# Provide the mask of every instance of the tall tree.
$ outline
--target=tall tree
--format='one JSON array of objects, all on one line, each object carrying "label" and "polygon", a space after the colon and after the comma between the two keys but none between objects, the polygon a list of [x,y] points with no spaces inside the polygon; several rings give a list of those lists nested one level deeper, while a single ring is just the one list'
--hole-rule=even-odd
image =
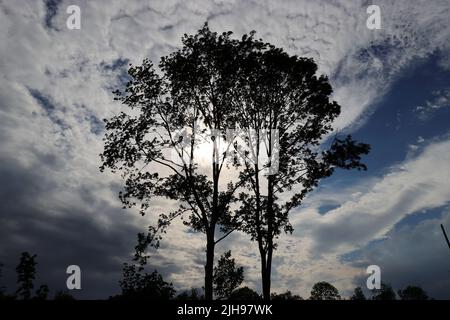
[{"label": "tall tree", "polygon": [[[276,247],[274,240],[282,231],[292,231],[287,215],[317,183],[321,178],[331,175],[335,167],[365,169],[360,162],[360,155],[368,152],[368,145],[355,143],[350,137],[343,140],[336,139],[330,150],[320,152],[316,149],[322,137],[331,130],[331,122],[339,113],[340,107],[327,99],[332,90],[326,78],[314,75],[317,68],[313,60],[289,56],[281,50],[253,38],[253,32],[239,40],[232,40],[229,32],[218,35],[206,26],[195,35],[183,37],[183,48],[160,60],[160,76],[149,60],[144,60],[142,66],[132,67],[129,71],[131,78],[124,93],[117,92],[117,99],[133,111],[119,114],[106,122],[106,133],[102,170],[107,167],[121,171],[125,180],[125,191],[120,196],[125,206],[131,207],[140,202],[142,215],[150,206],[150,200],[155,197],[165,197],[179,202],[179,208],[167,215],[161,213],[157,226],[150,226],[148,234],[141,234],[142,252],[152,242],[157,246],[161,237],[172,220],[189,212],[189,219],[184,220],[189,227],[206,235],[205,299],[213,298],[213,274],[215,245],[237,228],[249,233],[259,246],[264,297],[270,299],[270,279],[273,251]],[[198,162],[198,141],[212,145],[210,170],[205,170]],[[231,163],[240,173],[227,174],[227,180],[221,179],[224,170]],[[259,144],[266,142],[265,156],[269,159],[266,164],[260,164],[259,158],[262,154]],[[300,185],[287,201],[280,201],[295,185]],[[241,188],[253,189],[254,195],[249,194]],[[217,225],[223,233],[216,239]],[[269,172],[263,183],[261,175],[265,171]],[[252,138],[256,135],[256,146]],[[238,161],[239,155],[245,161]]]},{"label": "tall tree", "polygon": [[231,258],[231,251],[226,251],[220,258],[217,265],[214,269],[214,292],[216,296],[220,299],[229,298],[232,292],[243,282],[244,278],[244,272],[243,267],[237,267],[234,258]]},{"label": "tall tree", "polygon": [[31,255],[27,252],[23,252],[21,255],[20,261],[17,267],[16,266],[18,288],[16,292],[16,296],[20,297],[24,300],[29,300],[32,295],[32,291],[34,287],[34,283],[36,272],[36,267],[37,263],[35,259],[36,259],[36,255]]},{"label": "tall tree", "polygon": [[241,206],[237,214],[243,217],[242,230],[250,234],[252,240],[257,241],[260,255],[263,295],[265,299],[270,299],[271,273],[273,252],[276,248],[276,238],[283,232],[293,232],[288,217],[291,210],[300,205],[303,199],[318,183],[322,178],[331,176],[336,168],[365,170],[366,166],[360,162],[361,155],[369,153],[369,145],[355,142],[350,135],[343,139],[334,138],[329,149],[321,145],[332,130],[332,123],[340,112],[340,106],[334,101],[330,100],[332,89],[326,76],[316,76],[317,66],[312,59],[290,56],[280,48],[253,38],[252,34],[246,40],[246,45],[251,48],[241,61],[243,67],[238,70],[244,74],[239,78],[238,104],[242,109],[239,124],[239,128],[252,128],[243,132],[241,140],[246,144],[245,150],[239,144],[234,151],[242,155],[244,170],[241,177],[245,177],[247,190],[240,193]]},{"label": "tall tree", "polygon": [[[236,122],[237,115],[235,99],[238,80],[238,56],[246,53],[244,41],[230,39],[231,32],[221,34],[213,33],[206,24],[196,35],[185,35],[182,40],[183,47],[161,60],[158,73],[149,60],[144,60],[143,65],[129,68],[130,81],[127,85],[124,93],[117,91],[117,99],[130,108],[127,113],[123,112],[105,122],[107,131],[101,169],[108,168],[121,171],[125,181],[125,191],[119,195],[125,207],[131,207],[139,203],[142,216],[149,209],[151,200],[156,197],[163,197],[176,201],[179,207],[169,214],[160,214],[157,225],[149,227],[149,233],[140,235],[141,253],[150,245],[158,246],[162,234],[173,219],[188,214],[184,221],[189,227],[206,235],[205,290],[205,299],[213,299],[213,274],[215,245],[234,230],[237,223],[228,217],[231,213],[230,206],[236,199],[234,194],[246,179],[221,181],[222,174],[228,165],[227,153],[217,147],[220,142],[231,144],[224,133],[228,124]],[[212,145],[209,157],[211,161],[208,169],[203,166],[198,156],[206,150],[199,151],[198,144]],[[220,224],[223,232],[216,239],[216,229]]]},{"label": "tall tree", "polygon": [[311,295],[309,299],[312,300],[340,300],[341,298],[338,289],[329,283],[324,281],[322,281],[315,284],[314,285],[311,291]]}]

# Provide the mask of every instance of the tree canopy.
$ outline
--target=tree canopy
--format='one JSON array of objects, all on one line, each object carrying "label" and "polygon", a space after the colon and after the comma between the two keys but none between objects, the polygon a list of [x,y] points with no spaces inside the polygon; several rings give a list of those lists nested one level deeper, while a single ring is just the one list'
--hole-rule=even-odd
[{"label": "tree canopy", "polygon": [[32,296],[32,291],[34,287],[34,283],[36,272],[36,266],[37,264],[36,259],[36,255],[32,255],[27,252],[23,252],[21,256],[20,261],[17,267],[16,266],[18,288],[16,292],[16,295],[24,300],[29,300]]},{"label": "tree canopy", "polygon": [[385,283],[381,283],[381,285],[380,289],[374,289],[372,299],[375,300],[396,300],[396,294],[391,285]]},{"label": "tree canopy", "polygon": [[[255,33],[246,34],[240,39],[231,39],[231,32],[215,33],[206,25],[194,35],[184,35],[181,48],[161,59],[158,69],[146,58],[140,66],[131,66],[128,72],[131,78],[123,92],[116,90],[116,97],[128,110],[106,120],[106,135],[101,170],[120,171],[125,181],[124,191],[119,194],[125,208],[139,206],[142,216],[150,210],[152,200],[160,197],[173,201],[174,209],[170,212],[153,213],[159,216],[155,225],[150,226],[147,234],[141,234],[139,255],[146,260],[145,251],[150,244],[156,247],[172,220],[180,217],[189,228],[206,234],[205,299],[213,299],[214,246],[236,229],[247,232],[259,245],[264,297],[270,299],[270,280],[273,250],[277,247],[275,240],[282,231],[292,232],[288,215],[317,184],[322,178],[330,176],[337,167],[348,169],[367,169],[361,161],[361,155],[369,153],[369,145],[355,142],[350,136],[342,139],[335,137],[330,148],[322,149],[320,144],[332,130],[332,123],[340,112],[340,106],[330,99],[332,89],[326,76],[316,75],[317,66],[312,59],[288,55],[284,50],[254,38]],[[207,150],[207,163],[199,156]],[[217,226],[220,234],[216,235]]]},{"label": "tree canopy", "polygon": [[429,299],[428,295],[425,291],[425,290],[418,286],[410,286],[412,285],[408,286],[402,290],[398,290],[398,296],[399,296],[401,300],[427,300]]},{"label": "tree canopy", "polygon": [[245,287],[239,288],[233,291],[230,296],[228,300],[259,300],[262,298],[261,297],[257,292],[250,288],[246,286]]},{"label": "tree canopy", "polygon": [[366,300],[366,298],[361,287],[356,287],[353,294],[350,298],[350,300]]},{"label": "tree canopy", "polygon": [[329,283],[324,281],[322,281],[315,284],[314,285],[311,291],[311,295],[309,299],[312,300],[340,300],[341,298],[338,289]]},{"label": "tree canopy", "polygon": [[231,258],[231,251],[229,250],[222,255],[218,261],[217,265],[214,269],[214,291],[215,295],[219,298],[228,298],[235,289],[243,282],[244,278],[244,272],[243,267],[237,267],[234,258]]},{"label": "tree canopy", "polygon": [[156,270],[151,273],[146,273],[140,268],[132,264],[125,263],[123,270],[123,278],[120,282],[120,286],[122,291],[121,299],[136,300],[134,299],[143,300],[168,300],[174,297],[175,291],[172,284],[165,282],[160,274]]}]

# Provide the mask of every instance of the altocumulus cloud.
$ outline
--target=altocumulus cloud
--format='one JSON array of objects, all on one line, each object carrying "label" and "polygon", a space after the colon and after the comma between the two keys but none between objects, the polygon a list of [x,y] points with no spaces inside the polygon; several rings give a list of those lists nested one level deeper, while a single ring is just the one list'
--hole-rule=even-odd
[{"label": "altocumulus cloud", "polygon": [[[449,1],[378,1],[382,11],[382,30],[370,31],[365,26],[367,1],[134,1],[77,1],[82,13],[82,29],[70,31],[65,28],[66,10],[71,1],[20,1],[0,3],[0,103],[0,259],[7,267],[5,276],[11,289],[15,279],[13,273],[20,251],[26,250],[38,253],[40,282],[46,282],[55,290],[63,287],[65,282],[65,266],[79,263],[84,275],[81,297],[100,298],[116,292],[122,262],[127,260],[134,245],[135,234],[153,219],[140,217],[132,210],[123,213],[117,200],[121,182],[117,176],[98,173],[103,131],[101,120],[118,112],[120,106],[113,102],[110,90],[125,83],[127,63],[139,63],[145,56],[155,61],[180,45],[180,38],[185,33],[193,33],[206,21],[217,31],[233,30],[237,36],[255,29],[259,37],[285,48],[289,53],[312,57],[318,62],[320,71],[329,75],[335,89],[335,98],[344,108],[335,128],[346,131],[364,125],[377,103],[403,71],[418,60],[438,52],[441,68],[450,66]],[[370,177],[365,185],[350,186],[332,197],[341,206],[323,215],[319,215],[320,195],[312,196],[293,218],[296,231],[293,237],[282,237],[274,272],[274,285],[277,290],[291,289],[306,296],[308,289],[315,280],[335,281],[341,290],[350,290],[361,267],[341,262],[340,256],[386,234],[405,216],[416,211],[444,205],[450,189],[442,177],[448,173],[448,139],[431,143],[415,159],[408,159],[383,177]],[[171,238],[154,257],[154,264],[179,288],[201,285],[203,256],[201,236],[186,232],[180,223],[171,228]],[[236,233],[225,246],[236,248],[235,253],[246,268],[248,285],[258,286],[258,265],[254,246],[242,235]],[[413,237],[424,232],[431,222],[424,222],[413,229],[398,230],[395,238]],[[424,178],[423,173],[427,161],[434,161],[440,172]],[[163,201],[155,203],[151,211],[160,213],[167,205]],[[376,252],[403,242],[388,242]],[[373,250],[365,253],[368,262],[374,254]],[[431,239],[422,245],[435,245]]]}]

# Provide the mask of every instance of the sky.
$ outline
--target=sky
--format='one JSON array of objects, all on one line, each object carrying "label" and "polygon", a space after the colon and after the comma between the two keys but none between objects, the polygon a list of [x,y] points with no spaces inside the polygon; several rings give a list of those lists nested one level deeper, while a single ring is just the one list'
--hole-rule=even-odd
[{"label": "sky", "polygon": [[[367,172],[340,171],[320,184],[291,215],[294,234],[281,236],[275,255],[272,278],[273,292],[291,291],[306,298],[316,281],[328,281],[338,288],[343,296],[349,296],[355,286],[365,287],[367,266],[376,264],[381,267],[381,279],[397,289],[419,284],[435,299],[450,299],[450,253],[440,228],[441,223],[450,231],[450,17],[450,3],[446,0],[418,1],[271,1],[203,0],[128,1],[0,0],[0,187],[0,260],[4,265],[0,283],[11,292],[15,290],[15,269],[22,251],[36,253],[38,262],[36,285],[47,283],[52,293],[65,288],[67,265],[79,264],[82,274],[82,289],[72,293],[78,298],[97,299],[118,294],[122,264],[131,259],[138,232],[153,222],[151,213],[162,212],[167,206],[164,200],[155,200],[148,215],[142,217],[133,209],[123,210],[118,198],[123,182],[118,174],[99,171],[105,129],[102,120],[123,110],[110,92],[123,86],[127,79],[127,67],[148,58],[157,64],[159,59],[180,47],[183,34],[194,34],[206,21],[214,32],[233,31],[236,38],[255,29],[260,38],[286,50],[289,54],[313,58],[319,66],[318,73],[327,75],[334,89],[333,98],[342,106],[342,113],[334,123],[335,133],[351,133],[355,139],[371,144],[373,150],[364,159],[369,168]],[[157,253],[153,252],[149,263],[180,291],[203,285],[204,235],[189,232],[179,221],[171,226]],[[216,248],[217,254],[232,248],[236,261],[245,268],[245,285],[260,291],[258,249],[244,234],[234,233]],[[371,30],[366,27],[367,6],[377,4],[381,10],[381,30]],[[68,5],[78,5],[81,10],[81,30],[71,30],[66,27]]]}]

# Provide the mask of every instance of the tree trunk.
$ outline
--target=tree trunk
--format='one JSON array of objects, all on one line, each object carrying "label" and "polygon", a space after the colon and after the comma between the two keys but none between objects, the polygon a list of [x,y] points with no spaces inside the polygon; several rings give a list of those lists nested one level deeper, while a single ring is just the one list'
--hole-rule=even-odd
[{"label": "tree trunk", "polygon": [[263,295],[263,299],[267,301],[270,300],[270,273],[268,273],[268,270],[265,266],[262,270],[262,277]]},{"label": "tree trunk", "polygon": [[214,256],[214,252],[215,246],[214,237],[215,227],[207,229],[207,240],[206,253],[205,276],[205,286],[204,284],[205,292],[205,300],[213,300],[213,278]]},{"label": "tree trunk", "polygon": [[[219,165],[215,161],[214,153],[213,154],[213,161],[212,165],[213,173],[213,199],[211,217],[211,221],[206,231],[207,239],[206,253],[205,276],[205,300],[209,301],[213,300],[213,278],[214,260],[215,238],[215,228],[217,221],[219,217],[218,206],[218,201],[219,169]],[[216,142],[214,139],[214,146],[216,146]],[[214,147],[214,152],[217,150]]]},{"label": "tree trunk", "polygon": [[273,246],[269,246],[267,254],[267,259],[266,263],[265,272],[263,279],[263,294],[264,300],[270,300],[271,290],[271,270],[272,258]]},{"label": "tree trunk", "polygon": [[274,212],[273,208],[274,202],[273,187],[274,185],[273,180],[273,176],[269,174],[268,179],[268,188],[267,211],[266,210],[267,218],[267,222],[268,226],[266,240],[267,244],[267,248],[266,252],[267,254],[266,259],[265,274],[263,280],[262,278],[263,284],[263,295],[265,300],[270,300],[271,278],[271,269],[273,249],[273,232],[274,216]]},{"label": "tree trunk", "polygon": [[270,273],[268,276],[267,270],[267,266],[266,253],[262,248],[260,245],[261,270],[262,288],[263,296],[264,300],[270,300]]}]

